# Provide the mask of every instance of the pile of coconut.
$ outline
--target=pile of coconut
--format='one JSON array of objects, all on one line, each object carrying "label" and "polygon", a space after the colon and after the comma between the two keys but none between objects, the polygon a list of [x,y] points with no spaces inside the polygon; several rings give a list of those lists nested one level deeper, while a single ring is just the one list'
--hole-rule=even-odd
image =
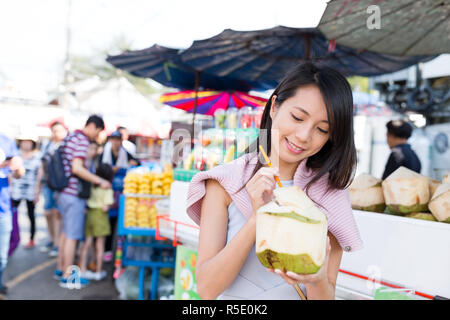
[{"label": "pile of coconut", "polygon": [[424,176],[404,167],[400,167],[390,175],[383,181],[368,174],[362,174],[355,178],[349,189],[352,206],[353,209],[375,212],[395,214],[413,218],[450,223],[450,177],[448,173],[441,182]]}]

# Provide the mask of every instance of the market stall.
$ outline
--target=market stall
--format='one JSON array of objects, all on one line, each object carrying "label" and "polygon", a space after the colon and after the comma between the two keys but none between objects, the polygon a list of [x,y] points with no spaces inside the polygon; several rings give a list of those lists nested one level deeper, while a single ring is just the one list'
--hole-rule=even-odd
[{"label": "market stall", "polygon": [[[336,292],[336,299],[374,299],[376,290],[385,287],[396,291],[409,292],[412,299],[432,299],[436,296],[450,297],[450,276],[448,272],[450,265],[450,258],[448,254],[450,239],[450,224],[434,221],[429,221],[382,213],[354,210],[354,216],[364,243],[363,249],[354,253],[348,253],[344,252],[338,277]],[[170,217],[159,219],[159,227],[157,231],[159,235],[173,240],[182,245],[182,250],[195,254],[198,244],[199,227],[187,216],[186,209],[187,193],[189,182],[185,181],[175,181],[171,187]],[[193,285],[184,288],[193,288],[195,284],[195,272],[191,272]],[[188,291],[181,286],[179,296]],[[181,282],[181,273],[174,281]],[[194,296],[192,292],[188,292],[190,298]],[[183,269],[181,265],[176,266]],[[188,264],[185,268],[190,268]]]},{"label": "market stall", "polygon": [[[417,300],[450,297],[450,276],[448,272],[450,265],[450,257],[448,253],[450,238],[450,228],[448,207],[442,203],[450,194],[448,177],[439,181],[417,174],[407,172],[406,174],[394,174],[383,181],[372,177],[350,188],[354,216],[365,247],[354,253],[344,252],[338,276],[336,291],[336,299],[413,299]],[[194,174],[201,170],[207,170],[215,166],[240,156],[242,151],[257,136],[250,132],[250,138],[244,139],[240,147],[239,133],[235,139],[227,139],[239,132],[219,127],[227,121],[226,113],[224,119],[216,117],[216,128],[203,131],[201,141],[184,162],[184,168],[174,169],[174,181],[171,185],[169,215],[158,217],[157,236],[170,239],[177,248],[177,254],[175,282],[175,299],[200,299],[196,292],[195,267],[199,233],[199,228],[186,213],[189,182]],[[407,201],[418,198],[420,193],[421,202],[416,207],[407,205]],[[414,186],[409,189],[398,185],[408,178],[407,185]],[[236,146],[235,154],[228,159],[229,150]],[[354,194],[354,188],[359,188],[360,196]],[[393,192],[388,190],[405,190],[387,196]],[[223,152],[218,152],[217,148],[222,148]],[[387,192],[385,197],[383,191]]]}]

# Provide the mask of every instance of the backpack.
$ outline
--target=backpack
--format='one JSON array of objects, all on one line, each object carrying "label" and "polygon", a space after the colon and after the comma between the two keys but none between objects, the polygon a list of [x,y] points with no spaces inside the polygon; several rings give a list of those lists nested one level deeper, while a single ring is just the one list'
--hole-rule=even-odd
[{"label": "backpack", "polygon": [[66,176],[65,173],[62,155],[63,153],[63,146],[65,145],[64,143],[56,149],[52,155],[48,155],[47,159],[46,164],[48,171],[48,178],[47,182],[48,186],[51,190],[57,191],[61,191],[68,186],[69,181],[69,177]]}]

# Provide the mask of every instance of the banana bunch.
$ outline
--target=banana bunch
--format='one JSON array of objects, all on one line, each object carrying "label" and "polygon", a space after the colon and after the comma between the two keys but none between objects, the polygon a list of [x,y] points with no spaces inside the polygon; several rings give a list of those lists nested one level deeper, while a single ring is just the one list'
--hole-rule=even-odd
[{"label": "banana bunch", "polygon": [[133,173],[127,173],[127,174],[124,179],[124,188],[123,193],[128,194],[134,194],[138,193],[139,185],[139,174]]},{"label": "banana bunch", "polygon": [[151,182],[153,178],[151,173],[146,173],[139,175],[138,184],[139,182],[138,193],[141,194],[151,194]]},{"label": "banana bunch", "polygon": [[149,210],[150,216],[150,227],[152,228],[156,228],[157,220],[157,210],[155,206],[153,205],[152,205]]},{"label": "banana bunch", "polygon": [[125,199],[125,208],[124,227],[127,228],[132,227],[136,227],[137,225],[137,217],[136,213],[138,205],[138,200],[139,199],[130,197]]},{"label": "banana bunch", "polygon": [[173,172],[172,170],[168,170],[161,173],[154,173],[153,179],[151,185],[151,190],[153,195],[162,195],[166,196],[170,194],[170,187],[173,181]]},{"label": "banana bunch", "polygon": [[126,228],[132,227],[147,228],[156,228],[157,218],[157,210],[155,206],[148,201],[148,199],[128,198],[126,201],[125,219],[124,223]]},{"label": "banana bunch", "polygon": [[150,207],[147,201],[142,201],[142,199],[137,207],[136,213],[137,219],[137,226],[141,228],[151,228],[150,209]]}]

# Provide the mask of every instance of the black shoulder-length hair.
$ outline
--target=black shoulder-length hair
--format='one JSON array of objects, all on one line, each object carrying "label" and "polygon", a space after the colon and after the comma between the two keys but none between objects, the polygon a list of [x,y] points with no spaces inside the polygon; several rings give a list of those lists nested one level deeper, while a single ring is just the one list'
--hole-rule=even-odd
[{"label": "black shoulder-length hair", "polygon": [[306,186],[306,191],[317,181],[329,172],[327,193],[330,189],[344,189],[348,187],[353,179],[356,165],[356,151],[354,143],[353,116],[353,105],[352,90],[346,78],[340,73],[332,68],[319,66],[310,62],[306,62],[295,67],[292,71],[288,73],[275,89],[265,106],[261,121],[259,138],[246,150],[256,150],[259,160],[253,172],[252,177],[263,165],[264,161],[259,150],[260,143],[265,147],[269,155],[271,151],[271,136],[272,120],[270,116],[270,112],[272,105],[272,97],[276,96],[275,103],[277,107],[282,107],[283,102],[294,96],[301,87],[308,85],[316,85],[320,91],[326,106],[329,124],[329,139],[319,152],[309,157],[306,163],[306,167],[312,169],[315,174],[311,181]]}]

